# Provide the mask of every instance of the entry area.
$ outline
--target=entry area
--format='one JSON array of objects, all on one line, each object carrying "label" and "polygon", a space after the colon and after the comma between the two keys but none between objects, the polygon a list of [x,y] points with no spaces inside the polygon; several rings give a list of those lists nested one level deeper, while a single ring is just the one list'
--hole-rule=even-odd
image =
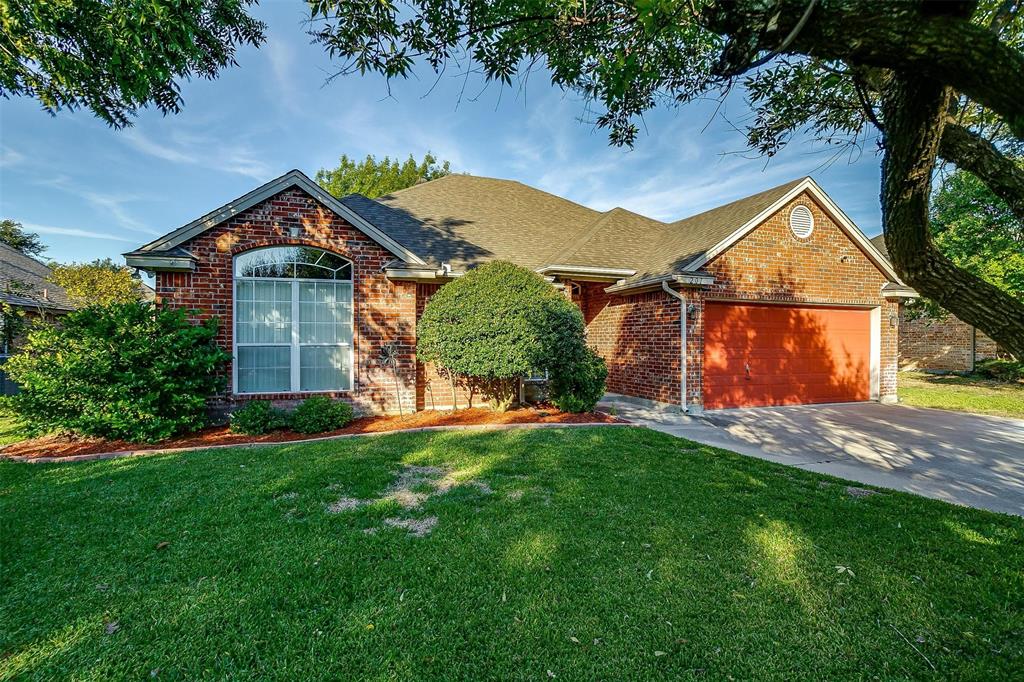
[{"label": "entry area", "polygon": [[703,396],[705,409],[832,403],[870,400],[871,395],[871,311],[866,309],[721,302],[708,302],[705,308],[705,335]]}]

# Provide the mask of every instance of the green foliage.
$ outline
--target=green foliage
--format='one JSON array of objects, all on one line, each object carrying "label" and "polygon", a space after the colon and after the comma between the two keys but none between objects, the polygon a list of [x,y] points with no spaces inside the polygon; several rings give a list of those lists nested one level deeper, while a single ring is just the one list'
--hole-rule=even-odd
[{"label": "green foliage", "polygon": [[579,413],[592,411],[604,394],[607,369],[604,360],[596,352],[589,348],[584,348],[580,358],[577,362],[564,368],[556,368],[551,377],[549,385],[549,396],[552,403],[562,411]]},{"label": "green foliage", "polygon": [[1000,359],[996,358],[977,362],[975,370],[975,374],[983,377],[1006,382],[1024,382],[1024,362],[1016,361],[1008,359]]},{"label": "green foliage", "polygon": [[79,306],[94,305],[108,305],[114,303],[128,303],[140,300],[142,295],[141,281],[131,268],[114,263],[110,258],[94,260],[90,263],[51,264],[52,273],[49,280],[66,290],[69,300]]},{"label": "green foliage", "polygon": [[427,304],[417,328],[417,350],[420,360],[436,364],[440,370],[472,388],[481,391],[497,408],[507,407],[515,396],[521,378],[539,370],[555,374],[576,367],[586,352],[583,317],[579,309],[536,273],[511,263],[496,261],[477,268],[439,289]]},{"label": "green foliage", "polygon": [[[944,178],[936,191],[932,201],[930,227],[936,246],[958,266],[1000,288],[1020,300],[1024,300],[1024,223],[1016,217],[1004,201],[997,197],[976,177],[958,169]],[[921,298],[905,303],[909,318],[945,319],[949,313],[931,299]]]},{"label": "green foliage", "polygon": [[931,227],[936,244],[942,252],[960,266],[1024,301],[1024,222],[1016,218],[1005,202],[998,198],[976,177],[963,171],[956,171],[945,178],[936,193],[932,204]]},{"label": "green foliage", "polygon": [[26,345],[3,367],[22,389],[10,402],[15,412],[34,432],[67,431],[83,435],[135,441],[156,441],[204,426],[206,399],[224,386],[223,366],[231,356],[216,345],[217,322],[214,318],[198,325],[188,322],[185,310],[157,309],[145,302],[83,308],[65,316],[58,325],[37,325],[29,332]]},{"label": "green foliage", "polygon": [[379,161],[371,154],[359,163],[343,154],[340,158],[338,167],[331,169],[320,169],[316,174],[316,182],[333,195],[340,198],[349,194],[358,193],[373,199],[414,185],[421,181],[432,180],[451,174],[449,161],[444,161],[439,166],[435,156],[428,152],[418,164],[411,154],[403,163],[386,156]]},{"label": "green foliage", "polygon": [[235,433],[254,435],[261,435],[279,429],[287,427],[289,423],[289,416],[285,411],[274,408],[268,400],[251,400],[230,415],[230,430]]},{"label": "green foliage", "polygon": [[0,8],[0,96],[19,95],[36,98],[48,112],[85,107],[114,128],[130,125],[129,117],[145,106],[152,105],[165,114],[178,112],[182,102],[178,86],[181,80],[216,77],[220,69],[235,65],[234,55],[238,45],[260,45],[264,40],[265,24],[247,15],[247,8],[257,0],[180,0],[176,2],[138,2],[99,0],[53,0],[45,1],[4,2]]},{"label": "green foliage", "polygon": [[0,242],[26,255],[33,257],[39,257],[48,247],[43,244],[37,234],[25,231],[21,223],[10,219],[2,219],[0,223]]},{"label": "green foliage", "polygon": [[297,432],[309,434],[326,432],[342,428],[352,421],[354,415],[351,405],[341,400],[333,400],[325,396],[315,396],[305,400],[297,406],[291,416],[291,428]]}]

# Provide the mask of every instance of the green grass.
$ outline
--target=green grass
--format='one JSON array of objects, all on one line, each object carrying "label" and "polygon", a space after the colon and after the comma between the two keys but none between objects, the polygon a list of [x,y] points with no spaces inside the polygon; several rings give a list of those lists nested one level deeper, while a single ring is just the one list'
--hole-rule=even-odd
[{"label": "green grass", "polygon": [[1009,383],[956,375],[938,375],[915,372],[901,372],[898,378],[898,394],[901,401],[908,405],[1013,417],[1024,418],[1024,383]]},{"label": "green grass", "polygon": [[[560,680],[934,678],[958,679],[1018,679],[1024,664],[1024,520],[890,492],[855,499],[840,481],[633,428],[592,428],[476,433],[418,433],[259,449],[244,448],[61,465],[0,464],[3,569],[0,573],[0,677],[83,679],[156,679],[493,679]],[[416,515],[438,517],[433,533],[417,539],[396,528],[364,533],[403,511],[389,500],[332,515],[325,508],[340,495],[377,499],[403,464],[453,466],[456,476],[488,483],[493,493],[466,485],[430,498]]]},{"label": "green grass", "polygon": [[26,439],[28,436],[22,429],[21,425],[17,419],[0,411],[0,446],[20,441]]}]

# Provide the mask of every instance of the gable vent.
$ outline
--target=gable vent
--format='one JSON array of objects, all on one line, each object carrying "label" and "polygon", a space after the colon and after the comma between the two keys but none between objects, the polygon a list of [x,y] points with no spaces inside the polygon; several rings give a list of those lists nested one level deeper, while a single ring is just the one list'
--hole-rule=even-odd
[{"label": "gable vent", "polygon": [[814,227],[814,221],[813,216],[809,208],[803,205],[797,205],[791,210],[789,222],[792,232],[801,239],[809,237],[813,231]]}]

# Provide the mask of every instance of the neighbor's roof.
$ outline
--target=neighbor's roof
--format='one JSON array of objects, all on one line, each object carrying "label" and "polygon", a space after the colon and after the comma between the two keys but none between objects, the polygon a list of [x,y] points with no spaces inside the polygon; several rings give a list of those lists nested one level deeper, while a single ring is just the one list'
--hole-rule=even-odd
[{"label": "neighbor's roof", "polygon": [[4,244],[0,244],[0,300],[15,306],[71,311],[76,307],[68,299],[65,289],[47,280],[53,272],[47,265]]}]

